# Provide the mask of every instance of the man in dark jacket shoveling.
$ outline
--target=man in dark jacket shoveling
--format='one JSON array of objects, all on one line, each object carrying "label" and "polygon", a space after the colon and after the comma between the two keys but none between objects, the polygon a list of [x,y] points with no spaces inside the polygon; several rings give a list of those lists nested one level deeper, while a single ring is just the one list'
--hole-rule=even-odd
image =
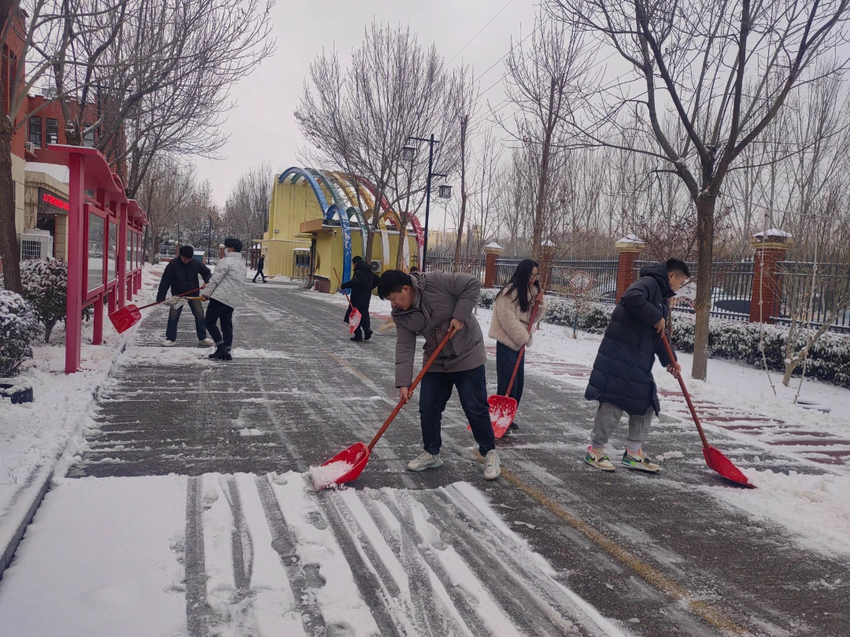
[{"label": "man in dark jacket shoveling", "polygon": [[656,356],[675,378],[681,370],[680,365],[667,356],[661,337],[667,327],[669,312],[669,300],[690,276],[687,264],[677,259],[669,259],[667,262],[642,268],[639,279],[627,289],[614,309],[596,358],[585,395],[586,399],[599,402],[586,459],[587,464],[609,472],[615,469],[605,453],[604,447],[625,412],[629,414],[629,433],[622,463],[627,468],[653,472],[659,471],[660,467],[649,460],[642,450],[642,444],[647,438],[653,414],[661,412],[652,370]]},{"label": "man in dark jacket shoveling", "polygon": [[[355,256],[352,260],[354,267],[354,273],[351,280],[342,282],[340,288],[351,290],[350,296],[351,304],[361,313],[361,321],[350,340],[357,342],[370,339],[372,335],[369,312],[369,308],[373,290],[378,284],[378,278],[360,256]],[[348,323],[351,312],[351,307],[349,307],[343,321]]]},{"label": "man in dark jacket shoveling", "polygon": [[442,414],[455,386],[485,465],[484,478],[492,481],[500,475],[500,466],[488,410],[485,368],[486,355],[482,331],[472,312],[479,296],[480,280],[467,274],[434,272],[410,275],[398,270],[389,270],[382,275],[378,287],[379,297],[392,301],[392,314],[397,330],[395,377],[401,400],[409,401],[412,379],[417,335],[425,336],[424,357],[429,358],[452,326],[455,332],[422,380],[419,408],[424,451],[407,465],[408,470],[420,471],[441,466],[443,462],[440,455]]},{"label": "man in dark jacket shoveling", "polygon": [[[165,268],[160,282],[156,299],[157,303],[166,301],[166,295],[170,287],[172,296],[168,302],[171,306],[168,318],[166,333],[166,340],[161,343],[165,347],[170,347],[176,344],[177,332],[179,319],[183,309],[183,304],[188,303],[194,316],[199,344],[206,346],[212,345],[213,341],[207,337],[204,310],[200,300],[185,300],[176,297],[182,294],[188,293],[200,287],[199,276],[206,283],[211,279],[211,272],[205,264],[194,258],[194,248],[188,245],[184,245],[179,248],[178,257],[171,260]],[[199,292],[193,296],[201,296]]]}]

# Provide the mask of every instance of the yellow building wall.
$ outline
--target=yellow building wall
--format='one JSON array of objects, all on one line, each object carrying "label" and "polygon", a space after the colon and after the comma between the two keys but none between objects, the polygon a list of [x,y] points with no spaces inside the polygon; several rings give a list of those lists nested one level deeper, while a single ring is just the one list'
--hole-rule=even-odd
[{"label": "yellow building wall", "polygon": [[269,213],[269,227],[264,235],[264,239],[287,240],[303,241],[295,236],[300,233],[300,225],[306,221],[322,218],[322,211],[313,191],[304,179],[300,179],[296,184],[291,184],[291,176],[286,178],[283,183],[279,183],[276,175],[274,183]]}]

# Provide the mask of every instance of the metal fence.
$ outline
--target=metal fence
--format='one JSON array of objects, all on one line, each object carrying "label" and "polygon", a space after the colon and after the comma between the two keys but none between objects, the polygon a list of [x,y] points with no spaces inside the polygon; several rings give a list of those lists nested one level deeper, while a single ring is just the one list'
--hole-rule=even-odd
[{"label": "metal fence", "polygon": [[[718,262],[712,264],[711,275],[711,301],[710,316],[744,322],[749,321],[750,306],[754,272],[754,262],[750,261]],[[677,293],[673,299],[671,309],[681,312],[693,314],[696,297],[696,281],[698,274],[696,262],[689,262],[688,266],[692,277]],[[636,279],[642,267],[655,264],[654,262],[636,261],[634,274]]]},{"label": "metal fence", "polygon": [[[484,259],[468,258],[461,258],[457,271],[475,276],[483,281],[485,265]],[[426,260],[426,267],[428,271],[455,272],[455,261],[453,257],[437,256],[433,257],[429,255]]]},{"label": "metal fence", "polygon": [[[586,300],[614,304],[616,296],[618,260],[560,260],[552,263],[549,291],[557,295],[568,297],[580,296]],[[497,259],[494,286],[501,287],[508,283],[521,259]]]},{"label": "metal fence", "polygon": [[777,314],[771,317],[775,322],[788,324],[795,319],[817,327],[834,316],[830,328],[835,331],[850,331],[850,267],[846,264],[818,264],[816,270],[813,262],[787,261],[778,263],[779,271],[777,286],[779,294]]}]

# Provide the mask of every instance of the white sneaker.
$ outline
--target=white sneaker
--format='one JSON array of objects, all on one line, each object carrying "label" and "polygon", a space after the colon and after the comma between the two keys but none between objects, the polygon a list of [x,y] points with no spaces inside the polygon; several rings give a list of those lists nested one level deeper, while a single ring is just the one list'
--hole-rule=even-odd
[{"label": "white sneaker", "polygon": [[215,345],[214,341],[213,340],[209,338],[204,338],[206,339],[199,339],[199,345],[203,346],[207,346],[207,347]]},{"label": "white sneaker", "polygon": [[162,347],[172,347],[176,345],[176,341],[173,341],[166,339],[161,344]]},{"label": "white sneaker", "polygon": [[442,466],[443,462],[439,454],[434,455],[424,450],[419,456],[407,464],[407,470],[419,472],[431,468],[436,468]]},{"label": "white sneaker", "polygon": [[495,450],[490,450],[486,455],[484,461],[485,466],[484,471],[484,478],[487,480],[494,480],[498,478],[501,473],[499,456]]}]

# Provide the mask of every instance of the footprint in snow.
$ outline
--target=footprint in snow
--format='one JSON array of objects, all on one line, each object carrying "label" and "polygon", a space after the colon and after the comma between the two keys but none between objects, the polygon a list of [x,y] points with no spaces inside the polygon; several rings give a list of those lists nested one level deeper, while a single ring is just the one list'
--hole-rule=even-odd
[{"label": "footprint in snow", "polygon": [[334,622],[327,625],[325,633],[326,637],[355,637],[356,633],[355,629],[349,624],[343,621],[337,621],[339,622]]},{"label": "footprint in snow", "polygon": [[325,530],[327,527],[327,523],[319,512],[315,511],[311,511],[306,515],[306,520],[316,528],[320,530]]},{"label": "footprint in snow", "polygon": [[320,564],[310,563],[303,566],[307,586],[311,588],[322,588],[326,583],[326,579],[320,574]]}]

